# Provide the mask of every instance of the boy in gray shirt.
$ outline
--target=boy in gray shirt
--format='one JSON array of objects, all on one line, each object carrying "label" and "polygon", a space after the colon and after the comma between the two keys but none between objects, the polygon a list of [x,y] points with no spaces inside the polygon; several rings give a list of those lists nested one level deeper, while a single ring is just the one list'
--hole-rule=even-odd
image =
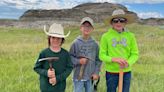
[{"label": "boy in gray shirt", "polygon": [[81,24],[80,28],[81,34],[82,32],[81,36],[78,36],[73,43],[70,49],[70,53],[73,64],[74,65],[73,74],[74,92],[80,92],[84,91],[81,89],[85,88],[85,92],[92,92],[92,85],[91,81],[94,80],[98,80],[99,78],[99,74],[100,70],[101,62],[98,56],[99,54],[99,49],[98,45],[95,40],[91,37],[91,33],[94,29],[93,24],[93,20],[91,18],[87,17],[86,17],[82,19],[80,24]]}]

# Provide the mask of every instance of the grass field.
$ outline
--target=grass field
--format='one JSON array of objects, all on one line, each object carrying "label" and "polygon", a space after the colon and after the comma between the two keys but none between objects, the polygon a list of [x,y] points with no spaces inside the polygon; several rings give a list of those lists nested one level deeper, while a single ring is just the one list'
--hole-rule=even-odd
[{"label": "grass field", "polygon": [[[33,71],[33,67],[36,59],[37,58],[39,53],[43,48],[47,47],[47,37],[44,33],[43,30],[34,29],[2,28],[1,26],[0,31],[0,92],[39,92],[39,86],[38,75]],[[138,43],[140,53],[140,57],[138,61],[134,66],[133,68],[131,88],[131,92],[163,92],[164,90],[164,29],[160,29],[159,27],[155,26],[147,26],[135,24],[133,24],[128,26],[128,29],[133,32],[136,36]],[[65,47],[68,51],[71,43],[80,33],[78,30],[78,27],[74,26],[70,27],[66,27],[66,33],[70,30],[72,35],[68,37],[63,45],[64,49]],[[94,32],[92,34],[94,38],[98,41],[99,41],[101,36],[107,29],[107,27],[103,25],[97,25]],[[105,73],[103,66],[102,65],[101,75],[101,79],[100,84],[98,88],[98,92],[106,92],[106,88]],[[72,92],[73,88],[71,76],[67,79],[67,87],[66,92]]]}]

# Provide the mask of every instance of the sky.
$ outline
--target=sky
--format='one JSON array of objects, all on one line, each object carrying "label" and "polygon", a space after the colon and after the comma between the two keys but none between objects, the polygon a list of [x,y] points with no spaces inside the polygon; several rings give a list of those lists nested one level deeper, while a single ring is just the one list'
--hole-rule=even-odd
[{"label": "sky", "polygon": [[129,10],[135,12],[140,18],[144,18],[143,19],[152,17],[157,18],[164,18],[164,0],[0,0],[0,19],[19,19],[20,16],[26,11],[30,9],[44,9],[48,10],[53,9],[64,9],[71,8],[80,4],[91,2],[94,3],[104,3],[102,2],[116,3],[121,4],[127,7],[128,9]]}]

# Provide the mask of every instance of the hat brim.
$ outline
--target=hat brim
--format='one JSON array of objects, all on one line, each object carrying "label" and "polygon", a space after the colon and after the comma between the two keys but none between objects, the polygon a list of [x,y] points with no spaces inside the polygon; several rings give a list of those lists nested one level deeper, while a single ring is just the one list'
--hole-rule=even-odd
[{"label": "hat brim", "polygon": [[58,34],[52,33],[48,33],[46,29],[46,26],[44,26],[44,30],[45,34],[52,37],[65,38],[69,36],[70,34],[70,30],[67,34],[67,35]]},{"label": "hat brim", "polygon": [[107,26],[108,25],[110,24],[111,26],[111,20],[114,18],[123,18],[127,19],[127,24],[131,24],[131,23],[135,22],[136,18],[135,19],[134,15],[130,14],[119,14],[121,15],[117,15],[111,16],[105,19],[104,22]]}]

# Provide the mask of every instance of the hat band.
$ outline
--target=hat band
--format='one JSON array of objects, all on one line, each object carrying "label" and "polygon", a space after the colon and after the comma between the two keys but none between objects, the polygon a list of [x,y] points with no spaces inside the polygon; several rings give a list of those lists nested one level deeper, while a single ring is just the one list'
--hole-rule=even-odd
[{"label": "hat band", "polygon": [[63,35],[64,34],[54,33],[48,33],[51,34]]}]

